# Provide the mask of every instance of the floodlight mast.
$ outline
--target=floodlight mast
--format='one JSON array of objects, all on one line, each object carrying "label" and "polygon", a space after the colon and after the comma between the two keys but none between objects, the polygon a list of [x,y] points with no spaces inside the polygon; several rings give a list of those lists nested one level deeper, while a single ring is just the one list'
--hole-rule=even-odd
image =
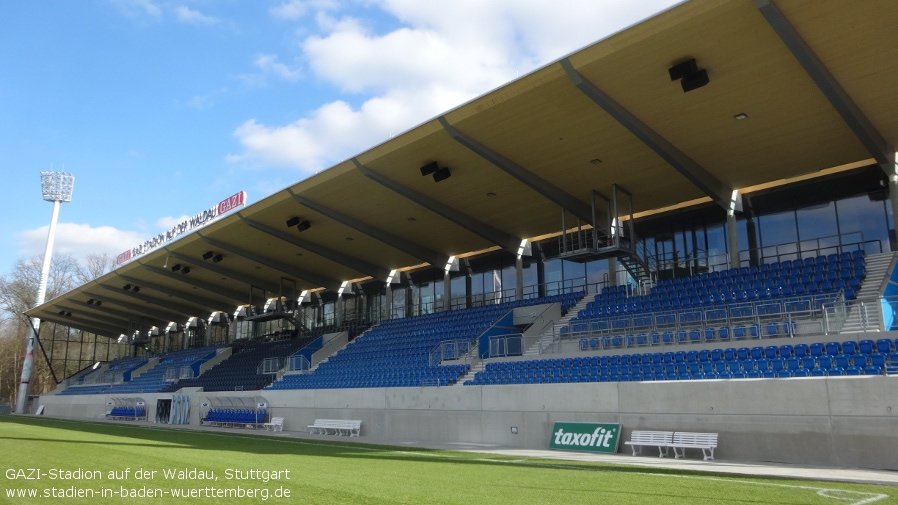
[{"label": "floodlight mast", "polygon": [[[51,260],[60,205],[63,202],[70,202],[74,183],[74,175],[62,172],[41,171],[41,183],[43,199],[53,203],[53,209],[43,261],[39,286],[35,306],[39,306],[44,303],[48,281]],[[33,359],[35,340],[40,331],[40,318],[34,318],[31,332],[27,342],[15,413],[24,414],[26,410],[33,366]]]}]

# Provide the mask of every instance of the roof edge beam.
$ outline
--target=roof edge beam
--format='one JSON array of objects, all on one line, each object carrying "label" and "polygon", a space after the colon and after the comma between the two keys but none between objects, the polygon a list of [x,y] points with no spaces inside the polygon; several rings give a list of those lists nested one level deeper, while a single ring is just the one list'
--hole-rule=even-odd
[{"label": "roof edge beam", "polygon": [[42,321],[48,321],[56,324],[110,338],[114,338],[123,333],[113,326],[101,325],[101,324],[85,322],[75,318],[61,317],[49,315],[51,316],[40,317]]},{"label": "roof edge beam", "polygon": [[[146,304],[151,304],[155,306],[163,308],[170,311],[175,315],[186,320],[200,310],[195,307],[190,307],[173,302],[169,300],[162,300],[148,296],[140,295],[131,291],[124,291],[120,288],[103,284],[100,286],[111,291],[120,293],[130,299]],[[127,308],[144,313],[145,312],[132,306]],[[169,321],[180,321],[174,318]],[[115,300],[107,300],[111,303]],[[104,304],[108,301],[104,299]]]},{"label": "roof edge beam", "polygon": [[[95,310],[102,313],[102,317],[106,318],[115,318],[127,321],[134,321],[134,315],[129,313],[114,309],[105,307],[97,307],[96,305],[70,298],[66,302],[85,310],[78,310],[79,314],[87,316],[89,314],[93,315]],[[157,326],[161,324],[166,324],[170,321],[157,317],[147,317],[143,318],[145,322],[153,324]]]},{"label": "roof edge beam", "polygon": [[888,175],[895,174],[894,147],[889,144],[859,108],[772,0],[753,0],[762,15],[813,81],[876,161]]},{"label": "roof edge beam", "polygon": [[238,212],[238,215],[243,223],[257,230],[332,261],[345,266],[365,275],[378,279],[385,280],[389,274],[389,270],[329,248],[292,235],[247,218]]},{"label": "roof edge beam", "polygon": [[[544,197],[587,223],[593,224],[593,212],[590,206],[516,163],[460,131],[448,123],[445,116],[439,116],[438,120],[448,134],[455,140],[473,152],[494,165]],[[514,253],[518,252],[516,247]]]},{"label": "roof edge beam", "polygon": [[[203,261],[170,251],[166,249],[167,254],[172,258],[176,259],[181,262],[186,263],[243,283],[248,286],[252,286],[264,289],[270,293],[279,293],[279,286],[261,279],[254,279],[233,271],[208,262]],[[247,294],[247,300],[250,295]]]},{"label": "roof edge beam", "polygon": [[[154,303],[152,308],[145,304],[142,305],[128,302],[111,297],[106,297],[85,292],[89,297],[100,301],[104,304],[110,304],[120,306],[137,313],[142,314],[147,317],[168,322],[178,320],[175,318],[183,315],[175,311],[170,311],[165,307],[160,306]],[[101,287],[114,292],[119,291],[115,288],[104,284],[97,284]],[[157,306],[161,310],[149,310]]]},{"label": "roof edge beam", "polygon": [[287,275],[301,279],[333,291],[337,291],[341,285],[340,281],[326,277],[322,275],[293,267],[261,256],[244,249],[232,246],[203,235],[197,231],[197,235],[203,240],[214,247],[228,252],[232,254],[236,254],[255,262],[278,271]]},{"label": "roof edge beam", "polygon": [[389,178],[373,171],[359,162],[355,157],[352,161],[360,172],[368,178],[407,199],[431,211],[494,244],[504,248],[508,251],[516,254],[521,242],[521,238],[516,238],[483,222],[473,218],[447,205],[428,197]]},{"label": "roof edge beam", "polygon": [[[109,319],[97,314],[81,311],[68,306],[67,305],[57,304],[55,307],[64,311],[67,313],[64,320],[70,319],[85,325],[89,324],[94,326],[97,328],[104,328],[109,331],[113,331],[118,327],[118,323],[110,323]],[[126,324],[128,324],[133,320],[125,318]],[[73,315],[69,317],[68,313],[73,313]]]},{"label": "roof edge beam", "polygon": [[428,248],[412,243],[390,233],[364,223],[300,196],[288,188],[288,191],[297,202],[329,218],[394,248],[437,267],[441,267],[448,262],[449,256],[433,251]]},{"label": "roof edge beam", "polygon": [[[661,157],[683,176],[707,195],[725,210],[729,210],[733,202],[733,190],[652,129],[641,120],[610,97],[576,70],[568,58],[563,58],[560,63],[574,86]],[[737,211],[743,211],[739,200]]]},{"label": "roof edge beam", "polygon": [[138,286],[142,289],[149,289],[157,292],[161,294],[176,298],[200,307],[211,312],[222,310],[221,306],[224,305],[224,302],[213,300],[193,294],[166,288],[157,284],[149,282],[145,280],[142,281],[135,278],[123,275],[118,275],[121,279],[131,284]]},{"label": "roof edge beam", "polygon": [[86,320],[77,316],[63,316],[63,317],[50,315],[41,317],[41,321],[48,321],[52,323],[57,324],[107,337],[119,331],[119,327],[114,325],[105,324],[96,321]]},{"label": "roof edge beam", "polygon": [[[161,269],[142,263],[138,260],[141,266],[148,271],[177,282],[185,284],[194,288],[201,289],[205,291],[215,293],[229,300],[237,305],[245,303],[246,298],[246,294],[240,294],[206,282],[196,280],[182,274],[174,273],[165,269]],[[155,290],[155,287],[144,282],[144,284],[137,283],[138,285],[150,287]],[[196,298],[191,296],[191,300]]]}]

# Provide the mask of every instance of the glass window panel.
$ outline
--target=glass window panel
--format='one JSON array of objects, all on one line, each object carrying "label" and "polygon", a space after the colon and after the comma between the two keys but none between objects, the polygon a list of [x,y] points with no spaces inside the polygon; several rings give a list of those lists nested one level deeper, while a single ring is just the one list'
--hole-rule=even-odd
[{"label": "glass window panel", "polygon": [[601,292],[601,288],[607,284],[608,276],[608,260],[596,260],[586,264],[588,290],[589,294]]},{"label": "glass window panel", "polygon": [[728,245],[727,230],[723,223],[712,225],[706,229],[706,241],[707,253],[710,264],[722,268],[726,268],[728,263],[727,259]]},{"label": "glass window panel", "polygon": [[839,245],[837,236],[839,232],[834,202],[829,202],[824,204],[798,209],[796,214],[800,244],[803,254],[814,256],[821,254],[826,254],[837,251],[828,248]]},{"label": "glass window panel", "polygon": [[544,264],[546,291],[546,295],[556,294],[558,291],[562,280],[562,265],[560,260],[556,259],[545,260]]},{"label": "glass window panel", "polygon": [[759,246],[764,247],[774,247],[784,244],[795,243],[798,239],[798,235],[796,224],[794,211],[783,212],[761,216],[757,217],[757,229],[759,237]]},{"label": "glass window panel", "polygon": [[868,253],[876,253],[882,251],[892,250],[889,243],[889,221],[888,211],[890,206],[881,201],[872,201],[866,195],[840,200],[836,204],[840,229],[843,237],[843,246],[863,241],[867,243],[865,247]]},{"label": "glass window panel", "polygon": [[538,295],[538,283],[537,266],[535,260],[528,265],[525,264],[522,271],[523,277],[524,295],[525,299],[534,297]]},{"label": "glass window panel", "polygon": [[503,290],[503,295],[506,300],[512,300],[516,298],[517,279],[516,266],[512,265],[501,270],[501,275]]}]

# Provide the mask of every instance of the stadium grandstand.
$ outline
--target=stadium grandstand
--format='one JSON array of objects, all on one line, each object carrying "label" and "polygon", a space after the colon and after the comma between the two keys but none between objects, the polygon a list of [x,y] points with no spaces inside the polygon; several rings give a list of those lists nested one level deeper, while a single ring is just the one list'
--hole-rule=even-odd
[{"label": "stadium grandstand", "polygon": [[47,415],[92,419],[111,414],[111,406],[160,420],[157,410],[188,399],[189,411],[178,422],[279,427],[286,431],[327,431],[325,419],[360,437],[528,448],[547,448],[556,422],[617,423],[625,441],[635,430],[718,433],[717,459],[787,462],[826,466],[898,469],[898,455],[893,448],[898,390],[896,235],[898,111],[898,3],[869,0],[692,0],[582,49],[252,204],[243,193],[215,202],[198,202],[195,221],[122,253],[115,270],[27,312],[41,319],[40,348],[54,370],[72,369],[56,335],[108,342],[103,353],[79,358],[79,370],[36,401]]}]

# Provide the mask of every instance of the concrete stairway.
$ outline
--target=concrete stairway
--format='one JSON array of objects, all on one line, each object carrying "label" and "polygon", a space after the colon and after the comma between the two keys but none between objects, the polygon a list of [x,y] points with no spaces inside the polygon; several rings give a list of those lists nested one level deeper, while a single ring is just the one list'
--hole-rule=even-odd
[{"label": "concrete stairway", "polygon": [[857,293],[857,300],[850,305],[849,313],[839,333],[859,333],[873,331],[882,331],[882,315],[878,300],[882,293],[884,283],[891,273],[890,267],[897,253],[889,252],[866,256],[866,276]]},{"label": "concrete stairway", "polygon": [[[526,356],[540,355],[540,351],[552,343],[560,328],[566,326],[572,318],[576,316],[588,303],[594,299],[594,295],[588,294],[574,306],[569,309],[568,313],[555,323],[551,329],[546,330],[534,344],[522,354]],[[486,364],[486,360],[472,360],[473,364],[468,373],[460,378],[454,386],[462,386],[465,380],[473,379],[476,373],[485,369]]]},{"label": "concrete stairway", "polygon": [[580,310],[584,309],[589,302],[595,299],[595,295],[586,294],[576,305],[571,308],[565,316],[555,322],[551,329],[547,329],[534,344],[523,353],[524,356],[533,356],[541,354],[541,352],[554,342],[556,337],[559,333],[560,329],[568,325],[571,319],[577,316]]}]

